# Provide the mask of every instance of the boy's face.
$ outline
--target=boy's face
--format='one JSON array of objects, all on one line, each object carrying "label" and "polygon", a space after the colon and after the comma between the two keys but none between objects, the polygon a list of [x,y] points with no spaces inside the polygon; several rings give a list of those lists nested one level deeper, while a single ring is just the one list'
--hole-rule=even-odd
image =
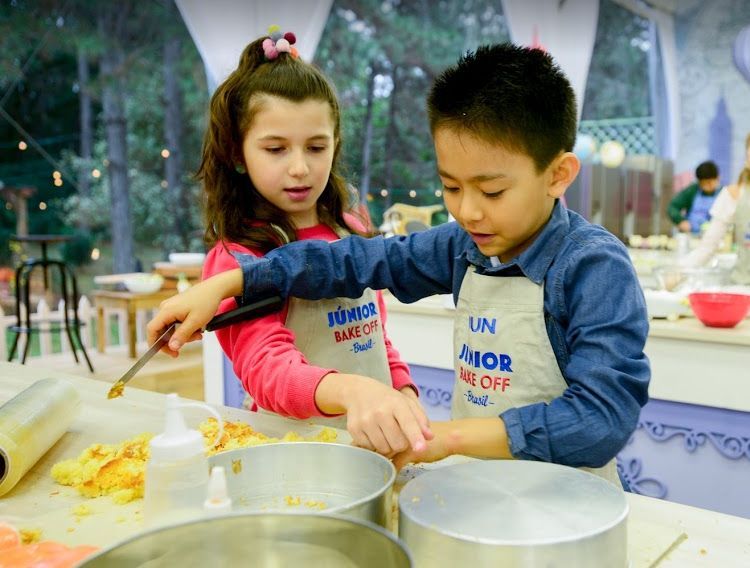
[{"label": "boy's face", "polygon": [[[512,151],[466,132],[447,127],[439,127],[433,132],[439,173],[444,187],[443,192],[445,205],[450,213],[471,236],[484,256],[498,256],[504,262],[511,260],[528,247],[548,220],[556,198],[561,196],[578,171],[579,163],[571,153],[565,153],[554,160],[545,171],[538,173],[530,156]],[[567,171],[568,178],[562,179],[558,170],[562,159],[575,171]]]},{"label": "boy's face", "polygon": [[720,178],[710,178],[708,179],[703,179],[698,181],[699,185],[704,193],[714,193],[718,188],[720,184]]}]

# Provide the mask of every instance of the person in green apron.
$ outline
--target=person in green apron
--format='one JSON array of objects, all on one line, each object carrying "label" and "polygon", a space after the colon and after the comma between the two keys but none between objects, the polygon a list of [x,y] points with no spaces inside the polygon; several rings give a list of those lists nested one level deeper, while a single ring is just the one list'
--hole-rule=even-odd
[{"label": "person in green apron", "polygon": [[719,171],[717,165],[711,161],[707,161],[700,164],[695,171],[696,181],[675,195],[671,200],[667,209],[667,214],[680,232],[699,234],[703,224],[710,220],[710,210],[717,196],[717,190],[720,186]]},{"label": "person in green apron", "polygon": [[220,298],[242,293],[244,303],[255,295],[273,292],[312,299],[339,296],[357,297],[364,288],[387,288],[400,300],[408,303],[433,294],[452,293],[457,305],[454,326],[455,381],[451,421],[431,423],[434,436],[423,452],[411,448],[393,457],[397,467],[413,461],[434,461],[455,453],[487,458],[538,460],[588,469],[619,485],[614,459],[636,429],[641,408],[647,402],[651,368],[643,351],[648,331],[648,319],[642,291],[624,245],[612,234],[565,207],[561,198],[581,169],[573,150],[577,128],[575,95],[568,80],[545,51],[501,43],[469,52],[434,81],[427,104],[445,205],[456,221],[403,237],[364,239],[355,236],[330,244],[309,242],[293,243],[270,252],[264,259],[240,261],[241,268],[212,278],[187,293],[168,300],[149,325],[152,334],[188,313],[193,324],[176,330],[170,348],[177,349],[196,330],[195,323],[207,322]]},{"label": "person in green apron", "polygon": [[[198,175],[205,191],[206,242],[212,245],[203,266],[203,279],[237,267],[242,258],[257,259],[285,242],[309,240],[328,242],[367,232],[365,225],[355,217],[350,206],[351,190],[337,171],[341,137],[340,112],[334,88],[316,67],[296,57],[294,34],[275,29],[245,47],[237,68],[218,86],[211,99],[209,120]],[[355,298],[333,298],[316,301],[290,297],[281,311],[254,320],[240,322],[217,331],[217,338],[250,400],[250,409],[347,429],[355,441],[389,456],[429,437],[429,422],[407,367],[389,341],[385,329],[385,307],[381,293],[368,288]],[[235,298],[227,298],[217,310],[223,312],[237,307]]]}]

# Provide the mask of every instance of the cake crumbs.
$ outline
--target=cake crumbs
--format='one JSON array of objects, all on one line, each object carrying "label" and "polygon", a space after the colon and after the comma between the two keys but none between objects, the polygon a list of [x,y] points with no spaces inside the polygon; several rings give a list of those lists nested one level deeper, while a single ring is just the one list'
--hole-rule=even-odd
[{"label": "cake crumbs", "polygon": [[18,531],[20,537],[21,543],[25,545],[29,544],[33,544],[40,541],[42,536],[42,529],[38,528],[23,528]]}]

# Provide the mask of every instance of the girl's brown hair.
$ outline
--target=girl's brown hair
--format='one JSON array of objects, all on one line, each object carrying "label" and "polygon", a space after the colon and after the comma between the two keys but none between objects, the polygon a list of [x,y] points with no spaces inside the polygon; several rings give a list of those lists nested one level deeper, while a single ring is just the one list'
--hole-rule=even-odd
[{"label": "girl's brown hair", "polygon": [[341,145],[340,112],[337,98],[332,86],[316,67],[286,53],[280,53],[275,60],[267,60],[262,49],[263,37],[249,44],[241,55],[239,65],[217,89],[211,99],[208,125],[203,144],[202,160],[196,176],[202,181],[205,196],[204,213],[206,223],[205,240],[210,247],[221,241],[236,242],[264,253],[288,241],[295,240],[296,229],[286,213],[266,200],[256,189],[247,173],[237,171],[237,165],[244,165],[242,150],[243,140],[261,104],[263,94],[298,102],[313,99],[329,103],[334,129],[335,146],[331,171],[327,184],[317,203],[317,211],[320,221],[335,229],[339,227],[351,231],[342,215],[350,208],[350,193],[337,168]]}]

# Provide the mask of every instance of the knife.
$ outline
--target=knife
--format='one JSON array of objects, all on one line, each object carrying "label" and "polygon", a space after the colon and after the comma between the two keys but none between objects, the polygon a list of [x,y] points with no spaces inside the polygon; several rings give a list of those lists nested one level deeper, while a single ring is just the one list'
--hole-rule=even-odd
[{"label": "knife", "polygon": [[[271,296],[215,316],[209,321],[204,331],[214,331],[241,321],[258,318],[280,310],[284,304],[284,300],[279,296]],[[179,322],[174,322],[161,335],[126,373],[114,383],[108,392],[107,399],[122,397],[125,385],[147,362],[169,342]]]}]

